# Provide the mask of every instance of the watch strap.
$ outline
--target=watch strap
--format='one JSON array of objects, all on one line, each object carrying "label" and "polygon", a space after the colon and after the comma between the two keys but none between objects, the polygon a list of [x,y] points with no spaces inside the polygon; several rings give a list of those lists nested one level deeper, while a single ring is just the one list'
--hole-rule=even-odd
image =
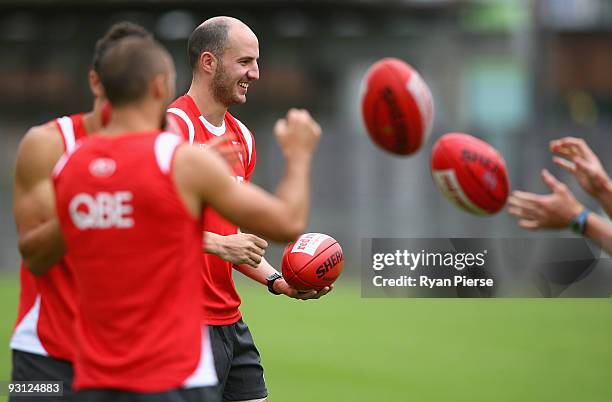
[{"label": "watch strap", "polygon": [[586,229],[586,226],[588,215],[591,212],[586,208],[584,208],[583,211],[576,215],[570,222],[570,228],[573,232],[581,235],[585,233]]},{"label": "watch strap", "polygon": [[281,293],[276,292],[273,287],[275,281],[279,279],[283,278],[282,274],[276,272],[267,277],[267,285],[269,292],[275,295],[280,295]]}]

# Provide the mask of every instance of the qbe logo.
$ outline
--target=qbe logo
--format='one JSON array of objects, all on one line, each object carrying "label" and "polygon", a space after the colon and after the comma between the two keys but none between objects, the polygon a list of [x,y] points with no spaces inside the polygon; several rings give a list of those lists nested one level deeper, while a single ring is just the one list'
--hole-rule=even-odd
[{"label": "qbe logo", "polygon": [[92,176],[97,177],[104,178],[112,176],[116,170],[116,163],[113,159],[107,158],[97,158],[90,163],[89,167],[89,171]]},{"label": "qbe logo", "polygon": [[117,228],[121,229],[132,228],[134,225],[134,220],[132,216],[133,210],[132,202],[133,194],[128,191],[119,191],[114,193],[102,192],[92,195],[85,193],[80,193],[73,197],[69,205],[69,213],[73,223],[79,230]]}]

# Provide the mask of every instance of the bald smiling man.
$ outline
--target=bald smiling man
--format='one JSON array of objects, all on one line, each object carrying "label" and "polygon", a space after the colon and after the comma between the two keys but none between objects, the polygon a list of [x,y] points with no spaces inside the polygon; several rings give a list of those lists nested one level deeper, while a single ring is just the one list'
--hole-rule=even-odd
[{"label": "bald smiling man", "polygon": [[[268,288],[271,293],[277,295],[281,294],[298,299],[317,299],[332,290],[328,288],[317,291],[300,292],[288,285],[280,273],[263,258],[268,243],[263,239],[251,234],[241,233],[238,227],[221,218],[214,210],[207,208],[204,212],[204,228],[205,239],[202,257],[202,269],[204,300],[202,308],[205,322],[209,325],[216,369],[219,380],[219,389],[225,401],[266,401],[268,394],[265,383],[260,357],[248,327],[242,318],[239,308],[241,301],[232,277],[234,268]],[[227,136],[241,151],[241,156],[232,167],[232,175],[237,182],[249,182],[256,163],[255,137],[246,126],[227,111],[230,106],[244,104],[251,84],[259,79],[259,42],[253,31],[241,21],[231,17],[220,16],[206,20],[193,31],[188,42],[189,59],[192,70],[192,83],[187,93],[173,102],[168,109],[168,120],[173,122],[185,139],[193,145],[203,146],[211,140]]]}]

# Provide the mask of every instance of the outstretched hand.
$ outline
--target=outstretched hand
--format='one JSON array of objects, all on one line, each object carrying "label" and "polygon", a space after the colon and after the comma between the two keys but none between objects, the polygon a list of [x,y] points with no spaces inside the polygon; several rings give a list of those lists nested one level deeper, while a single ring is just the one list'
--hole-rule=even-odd
[{"label": "outstretched hand", "polygon": [[583,139],[572,137],[565,137],[558,140],[554,140],[550,142],[550,150],[554,153],[553,162],[557,165],[574,174],[581,187],[590,195],[596,198],[607,188],[610,180],[599,159]]},{"label": "outstretched hand", "polygon": [[541,174],[544,182],[551,189],[552,193],[546,195],[542,195],[520,191],[514,191],[509,198],[508,202],[509,204],[508,212],[519,219],[518,224],[522,228],[530,230],[547,229],[561,229],[565,228],[570,224],[571,220],[583,210],[584,206],[579,203],[566,185],[556,179],[548,170],[544,169]]}]

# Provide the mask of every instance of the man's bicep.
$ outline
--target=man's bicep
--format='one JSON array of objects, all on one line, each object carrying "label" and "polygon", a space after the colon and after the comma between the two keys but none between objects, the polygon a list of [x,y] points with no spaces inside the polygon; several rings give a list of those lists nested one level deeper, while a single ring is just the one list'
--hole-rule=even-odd
[{"label": "man's bicep", "polygon": [[53,167],[63,150],[63,146],[60,137],[46,127],[39,127],[29,131],[22,141],[17,154],[14,181],[13,201],[15,220],[20,234],[51,218],[54,212],[54,196],[51,176]]},{"label": "man's bicep", "polygon": [[31,183],[25,186],[16,183],[14,190],[14,217],[18,233],[20,236],[40,224],[50,219],[54,216],[54,196],[51,179],[50,178]]},{"label": "man's bicep", "polygon": [[210,205],[228,219],[245,230],[266,234],[268,233],[268,229],[277,226],[283,217],[284,208],[282,203],[278,199],[256,186],[248,183],[239,184],[235,183],[231,183],[223,191],[216,194],[215,205]]}]

